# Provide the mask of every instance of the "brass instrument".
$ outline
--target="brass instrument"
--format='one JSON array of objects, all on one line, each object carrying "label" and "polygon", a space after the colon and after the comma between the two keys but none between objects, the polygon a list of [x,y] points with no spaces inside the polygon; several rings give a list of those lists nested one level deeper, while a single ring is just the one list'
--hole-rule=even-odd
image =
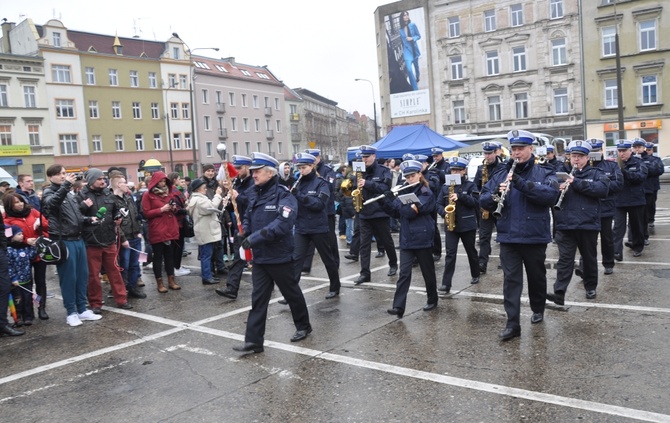
[{"label": "brass instrument", "polygon": [[454,231],[456,224],[456,206],[455,201],[452,200],[451,197],[455,192],[455,180],[452,180],[448,190],[449,200],[448,205],[444,208],[445,214],[445,222],[447,225],[447,231]]},{"label": "brass instrument", "polygon": [[[351,195],[353,199],[353,202],[354,208],[357,213],[361,211],[363,207],[363,194],[362,189],[357,188],[351,192]],[[360,172],[356,172],[356,186],[358,182],[358,180],[362,178],[362,173]]]},{"label": "brass instrument", "polygon": [[[485,157],[483,160],[482,169],[482,173],[481,184],[482,188],[488,181],[488,174],[487,161]],[[483,220],[485,220],[489,219],[489,211],[482,208],[481,211],[481,215]]]},{"label": "brass instrument", "polygon": [[[410,184],[397,185],[389,190],[397,196],[399,192],[406,189],[411,188],[421,183],[418,180],[416,183]],[[364,206],[382,199],[385,197],[385,194],[382,194],[378,196],[367,200],[363,203],[363,207]]]},{"label": "brass instrument", "polygon": [[499,219],[502,217],[502,210],[504,206],[504,201],[508,192],[509,192],[511,185],[511,181],[508,180],[513,174],[516,167],[518,163],[518,159],[515,159],[507,176],[505,180],[507,184],[505,189],[502,193],[497,200],[498,204],[496,210],[493,212],[493,216]]},{"label": "brass instrument", "polygon": [[[568,190],[570,183],[566,181],[564,189],[562,190],[559,198],[557,202],[553,207],[554,210],[559,211],[561,210],[561,205],[565,195]],[[576,170],[576,166],[573,166],[569,175],[573,176]]]},{"label": "brass instrument", "polygon": [[345,177],[340,186],[340,190],[342,194],[346,197],[352,197],[352,190],[353,184],[352,180],[348,177]]}]

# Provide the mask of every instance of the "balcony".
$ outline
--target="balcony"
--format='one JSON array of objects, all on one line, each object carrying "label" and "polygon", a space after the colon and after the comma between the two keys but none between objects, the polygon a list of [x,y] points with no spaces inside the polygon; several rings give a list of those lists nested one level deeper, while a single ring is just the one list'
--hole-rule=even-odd
[{"label": "balcony", "polygon": [[269,141],[270,140],[274,139],[274,131],[272,130],[266,130],[266,137]]},{"label": "balcony", "polygon": [[224,140],[228,138],[227,129],[228,128],[219,128],[218,131],[218,136],[219,140]]},{"label": "balcony", "polygon": [[265,116],[267,116],[268,117],[273,115],[272,108],[270,107],[266,107],[264,108]]},{"label": "balcony", "polygon": [[216,103],[216,109],[217,113],[222,114],[223,114],[226,112],[225,107],[225,103]]},{"label": "balcony", "polygon": [[290,121],[292,122],[296,122],[300,120],[300,115],[297,113],[291,113],[290,116]]}]

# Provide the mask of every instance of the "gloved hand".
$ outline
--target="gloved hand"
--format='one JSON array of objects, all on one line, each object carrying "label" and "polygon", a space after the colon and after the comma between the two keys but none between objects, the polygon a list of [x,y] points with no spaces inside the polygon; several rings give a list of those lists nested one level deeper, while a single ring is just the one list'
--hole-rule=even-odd
[{"label": "gloved hand", "polygon": [[518,174],[514,173],[513,173],[512,177],[512,181],[516,184],[519,184],[522,180],[522,179]]},{"label": "gloved hand", "polygon": [[250,245],[249,237],[247,237],[243,239],[241,243],[241,247],[246,250],[251,248],[251,243]]},{"label": "gloved hand", "polygon": [[393,201],[395,198],[395,193],[389,190],[384,192],[384,196],[390,201]]}]

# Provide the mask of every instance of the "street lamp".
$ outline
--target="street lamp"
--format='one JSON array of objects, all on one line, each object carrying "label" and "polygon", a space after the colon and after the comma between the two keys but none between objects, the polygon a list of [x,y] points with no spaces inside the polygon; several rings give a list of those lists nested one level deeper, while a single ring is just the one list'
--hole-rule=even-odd
[{"label": "street lamp", "polygon": [[170,128],[170,114],[168,94],[169,90],[178,87],[176,83],[166,88],[166,97],[165,101],[166,107],[166,112],[165,114],[167,126],[167,140],[169,149],[169,153],[170,171],[173,172],[174,170],[173,156],[172,143],[172,136]]},{"label": "street lamp", "polygon": [[375,143],[378,139],[378,129],[376,121],[376,103],[373,83],[369,80],[368,79],[356,78],[355,81],[367,81],[371,86],[373,102],[373,106],[374,120],[373,118],[374,123],[375,137]]},{"label": "street lamp", "polygon": [[226,159],[226,150],[227,148],[225,143],[221,142],[220,141],[216,148],[217,151],[222,161],[225,161]]}]

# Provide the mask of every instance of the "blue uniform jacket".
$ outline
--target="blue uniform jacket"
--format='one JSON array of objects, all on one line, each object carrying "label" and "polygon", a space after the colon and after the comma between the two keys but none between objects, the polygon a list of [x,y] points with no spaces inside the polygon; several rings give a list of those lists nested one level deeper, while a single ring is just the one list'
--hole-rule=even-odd
[{"label": "blue uniform jacket", "polygon": [[602,160],[594,163],[594,166],[603,171],[610,181],[607,197],[601,199],[600,210],[600,217],[613,217],[615,213],[615,203],[617,195],[623,188],[623,175],[617,163],[613,161],[606,160]]},{"label": "blue uniform jacket", "polygon": [[[493,164],[487,164],[487,178],[488,176],[487,183],[495,173],[501,169],[505,169],[505,165],[502,160],[497,156]],[[483,169],[484,163],[478,167],[474,178],[474,182],[479,192],[481,192],[482,187]]]},{"label": "blue uniform jacket", "polygon": [[616,207],[628,207],[645,205],[646,203],[644,188],[643,184],[647,175],[647,169],[640,158],[632,156],[627,161],[623,163],[623,167],[622,171],[624,181],[623,188],[616,199]]},{"label": "blue uniform jacket", "polygon": [[329,185],[329,198],[326,209],[327,211],[327,215],[331,216],[335,215],[335,187],[337,176],[333,169],[322,161],[315,167],[320,177],[322,177]]},{"label": "blue uniform jacket", "polygon": [[407,194],[412,192],[419,198],[420,204],[415,204],[419,211],[417,214],[410,204],[404,204],[397,198],[391,201],[385,197],[382,204],[383,209],[387,211],[390,216],[401,219],[400,230],[400,248],[407,250],[432,248],[435,228],[435,222],[432,217],[435,209],[435,198],[429,187],[420,184],[412,189],[402,191],[401,194]]},{"label": "blue uniform jacket", "polygon": [[290,262],[294,247],[294,239],[292,231],[297,213],[297,201],[287,188],[277,182],[278,175],[262,185],[254,187],[255,195],[249,204],[243,222],[244,233],[249,235],[249,241],[253,250],[253,262],[260,264],[276,264]]},{"label": "blue uniform jacket", "polygon": [[663,174],[665,169],[661,159],[658,157],[652,155],[648,155],[645,151],[641,156],[642,162],[646,166],[648,171],[647,175],[647,179],[643,183],[644,192],[647,194],[651,194],[656,191],[660,190],[660,183],[659,176]]},{"label": "blue uniform jacket", "polygon": [[[366,182],[363,188],[363,199],[364,201],[378,196],[389,190],[391,186],[392,177],[389,169],[374,162],[372,166],[366,168],[366,172],[362,175]],[[372,203],[364,206],[358,215],[362,219],[384,218],[389,216],[384,211],[379,201]]]},{"label": "blue uniform jacket", "polygon": [[324,179],[320,177],[319,178],[314,171],[312,173],[302,176],[295,189],[292,191],[297,200],[298,210],[295,228],[296,233],[303,234],[316,234],[328,232],[328,217],[326,212],[326,208],[330,203],[330,190],[329,183]]},{"label": "blue uniform jacket", "polygon": [[555,210],[554,215],[555,230],[575,230],[575,229],[600,231],[601,227],[600,212],[601,202],[607,195],[610,181],[603,171],[597,168],[586,165],[582,170],[574,172],[574,179],[564,196],[561,205],[561,210]]},{"label": "blue uniform jacket", "polygon": [[[503,243],[542,244],[551,242],[550,216],[549,209],[556,203],[558,196],[558,184],[555,173],[552,169],[534,164],[535,159],[532,155],[528,162],[518,165],[515,170],[515,177],[505,199],[502,217],[497,220],[497,241]],[[481,208],[491,211],[495,211],[497,204],[492,196],[499,193],[499,185],[506,180],[511,164],[507,163],[506,170],[497,172],[483,188],[480,197]]]},{"label": "blue uniform jacket", "polygon": [[[454,232],[464,232],[476,230],[478,225],[477,216],[479,212],[479,191],[473,181],[462,180],[462,184],[454,186],[454,192],[459,196],[455,203],[456,207],[456,224]],[[444,209],[449,203],[449,185],[442,185],[442,186],[437,198],[437,211],[440,216],[444,218],[446,214]],[[447,227],[445,226],[445,232]]]}]

